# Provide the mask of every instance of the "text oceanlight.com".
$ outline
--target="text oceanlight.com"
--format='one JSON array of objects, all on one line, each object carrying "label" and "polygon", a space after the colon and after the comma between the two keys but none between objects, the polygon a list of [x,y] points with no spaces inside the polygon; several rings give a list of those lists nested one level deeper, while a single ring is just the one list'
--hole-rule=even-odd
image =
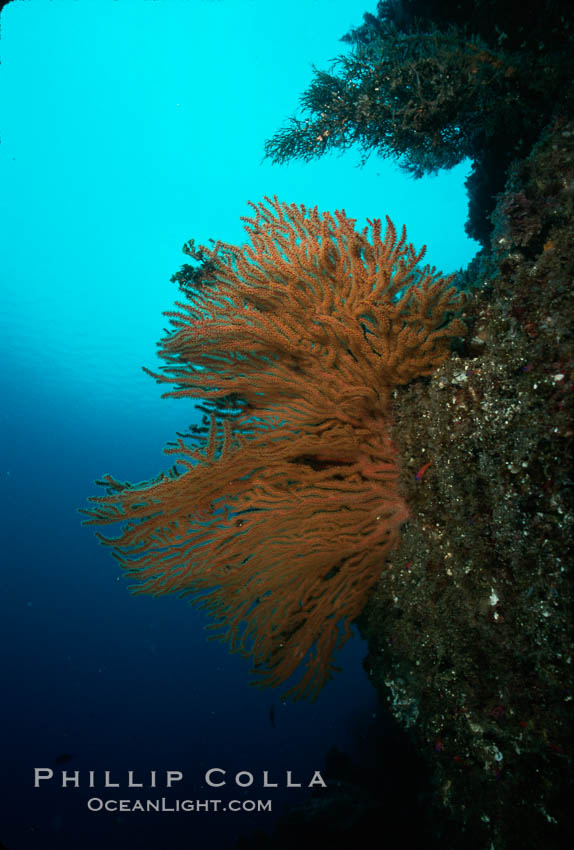
[{"label": "text oceanlight.com", "polygon": [[87,808],[93,812],[140,812],[171,813],[178,812],[191,813],[214,812],[270,812],[272,808],[272,800],[235,800],[225,801],[216,799],[202,800],[169,800],[165,798],[158,799],[128,800],[90,798],[87,802]]}]

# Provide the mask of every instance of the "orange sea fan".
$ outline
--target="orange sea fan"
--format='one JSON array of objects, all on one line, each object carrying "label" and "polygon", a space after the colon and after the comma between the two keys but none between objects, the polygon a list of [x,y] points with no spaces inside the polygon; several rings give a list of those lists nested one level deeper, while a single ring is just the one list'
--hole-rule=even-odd
[{"label": "orange sea fan", "polygon": [[350,623],[358,616],[408,513],[397,487],[397,458],[388,436],[389,394],[393,387],[430,372],[448,355],[449,338],[463,331],[459,320],[447,321],[462,304],[450,280],[421,265],[424,249],[417,255],[403,233],[399,239],[389,218],[384,239],[377,219],[359,232],[343,211],[330,215],[273,199],[253,206],[254,217],[244,219],[250,242],[240,247],[222,243],[201,251],[211,275],[196,286],[183,288],[187,299],[168,315],[173,329],[161,343],[162,373],[154,376],[177,387],[165,395],[206,399],[212,413],[208,439],[203,447],[182,439],[165,451],[177,457],[172,471],[142,485],[123,484],[106,475],[107,496],[94,498],[87,522],[99,524],[127,521],[119,539],[102,538],[137,585],[136,592],[189,594],[215,616],[214,627],[233,649],[253,658],[255,681],[262,685],[281,684],[297,671],[300,676],[289,692],[293,696],[315,696],[333,671],[332,654],[350,636]]}]

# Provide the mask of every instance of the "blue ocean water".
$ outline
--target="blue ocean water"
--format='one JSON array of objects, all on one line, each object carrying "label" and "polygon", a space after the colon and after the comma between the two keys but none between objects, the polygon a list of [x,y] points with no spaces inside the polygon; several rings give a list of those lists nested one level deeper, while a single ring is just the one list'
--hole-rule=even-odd
[{"label": "blue ocean water", "polygon": [[[8,4],[1,17],[3,143],[0,163],[2,184],[0,482],[2,529],[2,780],[0,840],[9,850],[190,847],[209,841],[209,848],[230,847],[243,832],[269,829],[284,804],[300,797],[298,790],[284,788],[286,771],[304,785],[323,764],[328,748],[337,747],[360,759],[372,725],[382,712],[362,667],[367,647],[357,634],[338,657],[342,670],[313,703],[282,703],[279,692],[253,689],[248,683],[249,662],[206,638],[207,617],[177,598],[132,597],[114,560],[76,513],[96,491],[93,481],[107,472],[123,480],[145,480],[171,464],[160,452],[167,442],[199,418],[190,401],[161,399],[161,389],[140,368],[157,366],[155,349],[178,291],[169,279],[185,259],[180,250],[186,240],[243,242],[240,217],[249,213],[247,202],[269,195],[331,211],[342,208],[360,221],[389,214],[417,246],[428,243],[428,261],[449,273],[467,264],[477,247],[464,236],[466,164],[424,181],[411,181],[391,162],[372,159],[360,169],[358,152],[280,167],[263,160],[263,144],[296,108],[298,97],[310,80],[312,63],[322,68],[345,47],[337,40],[375,6],[353,0],[295,0],[286,8],[255,0],[83,0]],[[216,812],[144,814],[89,811],[87,800],[134,797],[273,800],[273,811],[248,815]],[[203,776],[209,767],[254,774],[253,788],[208,789]],[[185,778],[171,792],[161,787],[164,770],[180,770]],[[52,769],[55,777],[34,789],[34,768]],[[80,788],[61,787],[62,771],[78,773]],[[139,793],[126,790],[128,770],[146,787]],[[263,770],[281,787],[262,789]],[[102,788],[105,770],[121,789]],[[151,771],[157,771],[157,789],[150,789]]]}]

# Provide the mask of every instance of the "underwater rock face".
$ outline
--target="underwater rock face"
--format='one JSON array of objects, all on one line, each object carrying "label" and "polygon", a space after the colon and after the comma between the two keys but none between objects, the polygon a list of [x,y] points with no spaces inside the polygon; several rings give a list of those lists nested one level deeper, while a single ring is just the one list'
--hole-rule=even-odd
[{"label": "underwater rock face", "polygon": [[[393,436],[403,460],[402,486],[412,513],[399,550],[389,556],[392,568],[381,577],[361,623],[370,644],[368,664],[373,681],[399,723],[408,728],[433,773],[436,798],[465,834],[453,848],[568,847],[572,767],[572,561],[570,551],[574,518],[569,477],[573,466],[573,406],[574,228],[572,224],[574,175],[574,123],[558,117],[526,161],[514,168],[506,192],[498,200],[491,251],[470,266],[483,290],[468,307],[472,341],[461,357],[452,357],[439,368],[427,386],[416,384],[398,390]],[[428,468],[417,481],[422,464]]]}]

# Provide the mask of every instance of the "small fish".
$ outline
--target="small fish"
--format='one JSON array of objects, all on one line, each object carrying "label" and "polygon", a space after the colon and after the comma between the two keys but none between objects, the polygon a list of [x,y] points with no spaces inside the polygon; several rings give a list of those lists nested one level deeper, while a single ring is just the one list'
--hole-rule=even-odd
[{"label": "small fish", "polygon": [[432,463],[432,461],[429,461],[420,468],[415,475],[415,479],[416,481],[420,481],[424,475],[425,473]]}]

